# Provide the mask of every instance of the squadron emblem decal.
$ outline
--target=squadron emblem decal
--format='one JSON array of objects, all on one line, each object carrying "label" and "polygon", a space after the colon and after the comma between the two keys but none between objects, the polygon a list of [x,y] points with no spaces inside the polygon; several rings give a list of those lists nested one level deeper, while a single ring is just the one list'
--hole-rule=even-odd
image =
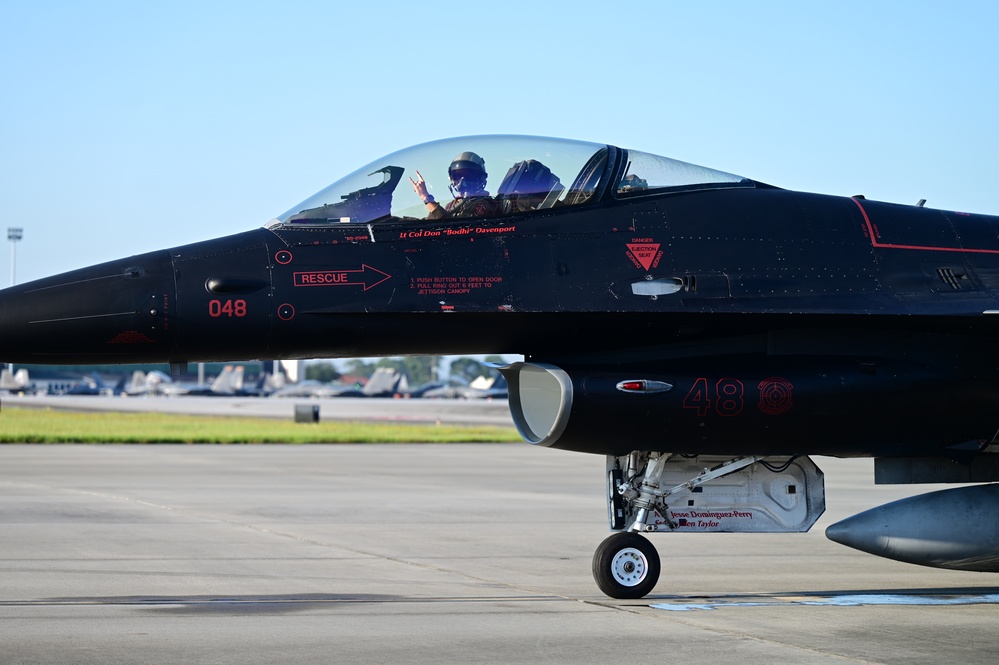
[{"label": "squadron emblem decal", "polygon": [[792,406],[792,384],[784,378],[778,377],[770,377],[762,381],[758,386],[760,393],[759,409],[769,415],[779,415],[788,411]]}]

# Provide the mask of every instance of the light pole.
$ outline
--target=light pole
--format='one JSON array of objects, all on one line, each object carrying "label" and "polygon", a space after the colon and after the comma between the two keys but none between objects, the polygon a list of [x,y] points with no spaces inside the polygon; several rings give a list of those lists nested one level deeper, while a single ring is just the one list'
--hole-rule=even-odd
[{"label": "light pole", "polygon": [[[23,228],[8,227],[8,239],[11,243],[11,286],[15,286],[15,272],[16,250],[16,242],[21,240],[23,236]],[[14,367],[13,362],[8,365],[9,370],[13,375]]]},{"label": "light pole", "polygon": [[11,286],[15,285],[16,250],[16,243],[22,239],[23,235],[23,228],[12,227],[8,227],[8,239],[11,243]]}]

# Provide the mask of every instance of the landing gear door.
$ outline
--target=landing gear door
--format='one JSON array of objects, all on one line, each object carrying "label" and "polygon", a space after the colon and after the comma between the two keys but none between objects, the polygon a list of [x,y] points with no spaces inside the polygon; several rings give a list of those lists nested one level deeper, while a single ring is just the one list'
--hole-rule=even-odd
[{"label": "landing gear door", "polygon": [[[809,457],[768,457],[739,470],[692,488],[671,494],[660,504],[647,522],[647,531],[668,531],[688,533],[734,532],[738,533],[807,532],[825,510],[824,483],[823,473]],[[607,471],[610,527],[614,530],[622,530],[635,521],[636,509],[612,485],[628,480],[629,456],[607,456]],[[728,457],[697,456],[690,458],[679,457],[666,463],[659,485],[664,491],[677,487],[695,478],[704,471],[731,461]]]}]

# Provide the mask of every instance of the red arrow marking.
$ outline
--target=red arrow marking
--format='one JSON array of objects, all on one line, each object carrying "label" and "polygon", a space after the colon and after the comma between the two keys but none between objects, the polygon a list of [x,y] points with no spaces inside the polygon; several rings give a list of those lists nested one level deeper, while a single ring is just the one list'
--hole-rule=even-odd
[{"label": "red arrow marking", "polygon": [[361,285],[365,291],[391,278],[389,274],[383,272],[366,264],[362,264],[361,269],[351,270],[330,270],[294,272],[294,286],[298,287],[321,286],[332,286]]}]

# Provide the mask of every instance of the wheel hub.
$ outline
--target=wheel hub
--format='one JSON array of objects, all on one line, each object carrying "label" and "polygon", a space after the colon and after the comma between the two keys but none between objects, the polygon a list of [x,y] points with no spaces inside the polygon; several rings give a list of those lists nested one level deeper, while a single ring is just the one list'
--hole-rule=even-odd
[{"label": "wheel hub", "polygon": [[616,581],[624,586],[632,587],[641,583],[645,578],[648,571],[648,563],[644,555],[638,550],[634,548],[625,548],[615,554],[611,562],[611,574]]}]

